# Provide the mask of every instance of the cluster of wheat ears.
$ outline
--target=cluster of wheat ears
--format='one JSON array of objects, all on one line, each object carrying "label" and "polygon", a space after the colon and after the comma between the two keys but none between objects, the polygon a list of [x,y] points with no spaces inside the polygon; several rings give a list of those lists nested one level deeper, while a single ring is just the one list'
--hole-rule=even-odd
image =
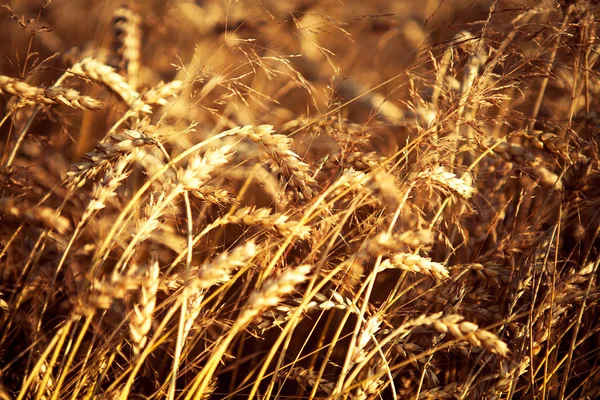
[{"label": "cluster of wheat ears", "polygon": [[0,63],[0,306],[0,399],[205,399],[209,398],[450,399],[592,399],[600,397],[600,293],[596,284],[600,259],[599,71],[598,6],[594,1],[372,1],[181,1],[22,1],[0,8],[3,59]]}]

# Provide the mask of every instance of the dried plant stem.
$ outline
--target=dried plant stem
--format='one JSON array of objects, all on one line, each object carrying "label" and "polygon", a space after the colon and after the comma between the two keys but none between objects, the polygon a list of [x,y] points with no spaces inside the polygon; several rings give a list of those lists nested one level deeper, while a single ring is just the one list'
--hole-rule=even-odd
[{"label": "dried plant stem", "polygon": [[[366,281],[361,285],[361,289],[357,295],[360,296],[360,294],[366,287],[365,296],[360,310],[359,319],[355,326],[350,344],[349,350],[346,354],[345,361],[335,386],[334,393],[340,393],[344,385],[344,380],[349,369],[352,355],[358,342],[358,338],[360,327],[360,320],[364,320],[367,306],[372,292],[377,274],[379,272],[381,263],[383,258],[381,254],[377,256],[373,270],[369,275]],[[392,230],[413,188],[413,183],[405,192],[404,196],[401,198],[386,232],[388,236],[391,235]],[[344,318],[347,319],[350,313],[346,312]],[[336,335],[340,334],[342,330],[338,329]]]},{"label": "dried plant stem", "polygon": [[74,360],[78,350],[85,336],[88,332],[88,328],[92,321],[93,315],[88,315],[85,320],[84,323],[80,329],[79,334],[75,343],[70,350],[68,358],[64,364],[56,384],[51,400],[55,400],[59,398],[60,390],[66,379],[70,368]]},{"label": "dried plant stem", "polygon": [[[217,342],[216,348],[213,353],[212,357],[208,360],[207,364],[196,378],[193,385],[185,399],[188,400],[200,400],[206,389],[209,385],[213,375],[220,362],[222,357],[229,345],[236,335],[244,329],[256,315],[268,308],[277,304],[281,299],[281,297],[291,292],[295,286],[301,283],[306,279],[306,275],[310,273],[311,266],[305,265],[287,270],[271,280],[265,282],[259,291],[253,293],[249,298],[246,304],[227,335]],[[252,394],[248,397],[252,399]]]},{"label": "dried plant stem", "polygon": [[587,287],[585,291],[583,300],[578,313],[576,322],[574,328],[570,345],[571,347],[567,357],[564,376],[563,381],[561,387],[560,398],[564,398],[565,393],[567,388],[567,381],[569,378],[574,348],[575,348],[577,341],[578,334],[581,327],[584,312],[586,303],[588,300],[592,286],[594,282],[594,278],[600,264],[600,258],[593,264],[593,270],[589,279]]},{"label": "dried plant stem", "polygon": [[[182,298],[180,316],[174,355],[173,362],[171,384],[169,388],[168,397],[169,400],[173,400],[175,396],[176,383],[181,354],[185,340],[185,327],[188,319],[187,312],[188,298],[186,289],[182,294]],[[193,231],[191,211],[188,192],[185,190],[184,195],[186,208],[188,228],[187,239],[187,251],[186,264],[184,276],[184,282],[187,284],[191,267],[192,257],[192,229]]]},{"label": "dried plant stem", "polygon": [[[46,360],[52,351],[54,350],[54,355],[50,362],[50,365],[54,365],[58,356],[58,352],[62,347],[73,322],[72,320],[68,320],[65,324],[60,327],[46,347],[46,348],[29,374],[22,385],[22,389],[16,400],[23,400],[36,377],[39,373]],[[50,370],[48,370],[44,380],[40,385],[42,389],[45,385],[49,377]]]},{"label": "dried plant stem", "polygon": [[[544,75],[545,75],[540,86],[539,92],[533,107],[531,115],[531,120],[529,123],[529,130],[534,130],[535,120],[538,115],[543,99],[549,79],[550,72],[551,72],[558,52],[559,46],[557,39],[557,43],[552,51],[545,69]],[[565,14],[562,24],[557,32],[564,32],[567,23],[574,8],[569,8]]]}]

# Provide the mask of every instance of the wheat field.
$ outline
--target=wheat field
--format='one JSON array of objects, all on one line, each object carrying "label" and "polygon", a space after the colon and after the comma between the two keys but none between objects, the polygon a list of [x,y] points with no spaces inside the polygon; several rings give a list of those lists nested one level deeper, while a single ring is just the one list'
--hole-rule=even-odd
[{"label": "wheat field", "polygon": [[600,397],[600,292],[596,283],[600,261],[599,54],[600,5],[595,1],[455,0],[451,1],[177,0],[13,0],[0,6],[0,146],[0,400],[115,399],[487,399],[595,399]]}]

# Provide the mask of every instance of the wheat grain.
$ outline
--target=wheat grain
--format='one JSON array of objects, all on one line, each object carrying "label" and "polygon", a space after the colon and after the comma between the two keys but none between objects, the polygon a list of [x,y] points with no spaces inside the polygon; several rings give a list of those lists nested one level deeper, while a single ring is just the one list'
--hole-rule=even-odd
[{"label": "wheat grain", "polygon": [[140,66],[141,31],[140,29],[141,17],[131,9],[122,5],[116,9],[113,14],[113,30],[114,28],[117,44],[117,53],[121,56],[127,75],[128,81],[132,88],[136,90]]},{"label": "wheat grain", "polygon": [[403,201],[405,195],[401,189],[400,189],[394,176],[382,170],[376,170],[371,176],[371,177],[367,183],[367,185],[375,197],[379,199],[384,205],[388,206],[390,210],[395,210]]},{"label": "wheat grain", "polygon": [[104,208],[108,199],[115,195],[115,191],[128,176],[131,173],[125,170],[128,166],[134,156],[130,154],[123,157],[112,167],[107,170],[103,179],[98,183],[94,184],[92,191],[92,199],[88,205],[87,211],[90,212],[100,210]]},{"label": "wheat grain", "polygon": [[[141,99],[141,103],[147,105],[152,105],[156,104],[165,106],[168,102],[167,99],[178,96],[184,87],[184,82],[182,81],[175,80],[167,83],[160,83],[156,86],[147,91],[142,95]],[[192,126],[187,130],[192,129]]]},{"label": "wheat grain", "polygon": [[[136,91],[129,85],[124,77],[116,72],[113,68],[91,57],[86,57],[71,67],[68,72],[75,75],[79,75],[105,85],[122,98],[126,104],[131,105],[138,99],[139,93]],[[150,111],[146,108],[142,109],[146,111]]]},{"label": "wheat grain", "polygon": [[151,329],[152,325],[153,315],[156,304],[156,298],[159,282],[159,268],[158,261],[154,260],[148,268],[144,277],[140,290],[138,304],[135,304],[129,322],[131,338],[133,343],[133,348],[134,356],[137,358],[146,345],[147,341],[147,336]]},{"label": "wheat grain", "polygon": [[431,261],[431,259],[408,253],[396,253],[389,259],[384,260],[380,265],[380,270],[384,270],[390,268],[395,268],[409,272],[425,274],[433,277],[439,280],[446,280],[449,276],[449,272],[442,264]]},{"label": "wheat grain", "polygon": [[122,132],[110,136],[106,142],[98,144],[92,152],[87,153],[81,158],[84,160],[71,166],[71,170],[66,173],[70,185],[81,186],[89,179],[93,177],[99,172],[108,168],[114,163],[119,161],[124,156],[130,154],[135,158],[137,149],[144,146],[155,145],[156,141],[144,132],[132,130],[123,130]]},{"label": "wheat grain", "polygon": [[456,177],[456,175],[447,171],[442,167],[436,167],[435,169],[419,173],[417,177],[421,179],[430,179],[443,187],[455,192],[465,199],[469,199],[475,191],[475,189],[463,179]]},{"label": "wheat grain", "polygon": [[311,265],[302,265],[295,268],[290,268],[283,272],[278,276],[266,281],[259,290],[251,294],[244,308],[238,317],[237,324],[244,323],[251,320],[265,310],[276,305],[281,301],[282,297],[293,291],[296,286],[306,280],[306,276],[311,272]]},{"label": "wheat grain", "polygon": [[463,321],[464,317],[457,315],[447,315],[432,323],[438,331],[444,333],[448,332],[458,339],[463,339],[463,338],[475,346],[482,347],[503,357],[507,357],[509,353],[508,346],[495,335],[493,333],[480,329],[477,325],[467,321]]},{"label": "wheat grain", "polygon": [[174,185],[186,190],[197,190],[205,184],[211,177],[211,173],[216,169],[228,163],[228,157],[231,155],[232,147],[228,145],[216,149],[208,151],[202,156],[195,156],[190,158],[187,168],[178,170]]},{"label": "wheat grain", "polygon": [[32,86],[24,82],[6,76],[0,75],[0,93],[10,94],[19,97],[26,104],[61,105],[76,109],[85,110],[97,110],[105,107],[105,104],[99,100],[88,96],[82,95],[77,91],[73,89],[60,87],[55,87],[43,88]]},{"label": "wheat grain", "polygon": [[37,206],[15,199],[0,199],[0,212],[8,216],[26,221],[35,225],[54,230],[60,234],[64,234],[71,229],[71,222],[65,217],[57,214],[55,210],[51,208],[42,206]]},{"label": "wheat grain", "polygon": [[274,232],[286,237],[294,235],[301,239],[307,239],[311,233],[311,229],[308,227],[297,228],[298,223],[294,221],[290,221],[288,216],[278,213],[272,214],[269,208],[254,209],[251,207],[245,207],[240,209],[233,215],[226,217],[227,223],[242,224],[253,226],[258,226],[268,231]]},{"label": "wheat grain", "polygon": [[312,388],[316,386],[318,381],[318,389],[322,391],[327,394],[332,394],[334,387],[334,383],[323,379],[318,380],[318,375],[316,372],[300,367],[295,367],[288,371],[281,371],[278,376],[279,380],[288,377],[295,380],[303,389]]},{"label": "wheat grain", "polygon": [[300,190],[303,196],[309,199],[313,197],[313,188],[316,183],[315,179],[311,175],[309,165],[301,161],[299,156],[291,150],[291,139],[282,135],[274,134],[274,130],[272,126],[268,125],[261,125],[251,129],[241,130],[238,134],[246,136],[259,145],[263,151],[273,163],[281,169],[285,177],[291,180],[292,185]]}]

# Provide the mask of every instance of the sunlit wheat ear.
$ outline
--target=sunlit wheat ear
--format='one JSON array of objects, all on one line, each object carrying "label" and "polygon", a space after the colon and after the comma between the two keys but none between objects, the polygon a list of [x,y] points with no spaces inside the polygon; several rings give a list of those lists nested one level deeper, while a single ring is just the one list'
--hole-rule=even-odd
[{"label": "sunlit wheat ear", "polygon": [[187,338],[197,318],[201,311],[201,304],[207,289],[215,285],[224,283],[230,280],[232,272],[239,268],[244,267],[255,255],[257,251],[257,247],[255,243],[251,241],[236,248],[232,251],[222,253],[212,260],[204,264],[198,268],[195,275],[185,289],[190,293],[188,300],[188,312],[184,329],[183,339]]},{"label": "sunlit wheat ear", "polygon": [[434,241],[433,232],[429,230],[412,230],[396,234],[391,234],[387,232],[381,232],[369,239],[363,244],[362,251],[365,255],[374,256],[376,257],[382,255],[399,252],[404,249],[422,247],[427,247],[432,245]]},{"label": "sunlit wheat ear", "polygon": [[33,225],[53,230],[61,234],[68,232],[71,228],[72,224],[67,218],[57,214],[56,210],[43,206],[39,206],[12,198],[2,198],[0,201],[0,213],[10,218],[14,218],[18,220],[25,221]]},{"label": "sunlit wheat ear", "polygon": [[302,265],[295,268],[288,269],[281,273],[277,276],[266,281],[259,290],[252,293],[249,298],[237,319],[236,324],[244,326],[255,317],[267,309],[276,305],[280,302],[282,298],[293,291],[295,287],[306,280],[307,276],[310,272],[312,267],[311,265]]},{"label": "sunlit wheat ear", "polygon": [[208,263],[204,264],[199,268],[196,276],[193,281],[192,285],[202,289],[206,289],[218,283],[223,283],[229,280],[230,274],[236,269],[245,266],[250,259],[256,255],[257,247],[255,243],[251,241],[237,247],[229,253],[227,252],[222,253],[213,260]]},{"label": "sunlit wheat ear", "polygon": [[525,374],[530,366],[530,356],[525,356],[518,360],[500,360],[500,365],[499,372],[493,377],[497,379],[494,383],[494,392],[505,392],[509,391],[512,383],[515,378]]},{"label": "sunlit wheat ear", "polygon": [[144,93],[141,98],[141,104],[152,105],[156,104],[161,105],[165,105],[168,103],[168,99],[178,96],[184,88],[184,81],[175,80],[167,83],[160,83],[154,87]]},{"label": "sunlit wheat ear", "polygon": [[161,224],[160,220],[165,210],[164,203],[165,196],[164,191],[158,193],[152,192],[148,201],[143,207],[143,212],[139,219],[135,221],[134,236],[138,235],[141,241],[148,239],[151,235],[153,231],[157,230]]},{"label": "sunlit wheat ear", "polygon": [[354,400],[366,400],[372,397],[371,396],[381,392],[381,388],[382,388],[385,382],[381,379],[373,379],[376,375],[382,368],[381,363],[373,367],[368,368],[366,379],[362,380],[360,385],[354,394],[349,396],[351,398]]},{"label": "sunlit wheat ear", "polygon": [[141,20],[140,16],[130,8],[125,6],[119,6],[113,14],[113,28],[115,33],[117,46],[116,52],[122,59],[122,63],[126,72],[128,81],[133,89],[136,89],[139,77],[140,64],[141,32],[140,28]]},{"label": "sunlit wheat ear", "polygon": [[[354,300],[344,297],[335,291],[328,297],[321,293],[317,293],[312,301],[305,305],[302,310],[304,314],[335,309],[340,310],[347,310],[356,315],[360,315],[360,310],[353,301]],[[256,328],[263,333],[268,329],[281,325],[290,320],[293,314],[303,301],[303,297],[296,297],[290,300],[296,305],[292,306],[286,305],[280,305],[266,313],[264,313],[254,321],[257,323]]]},{"label": "sunlit wheat ear", "polygon": [[[563,181],[560,176],[550,170],[539,161],[531,150],[519,144],[489,138],[487,143],[488,148],[492,149],[494,154],[506,161],[525,165],[525,169],[534,176],[538,178],[540,182],[560,190],[563,188]],[[562,150],[557,149],[558,153]],[[571,162],[570,157],[568,162]]]},{"label": "sunlit wheat ear", "polygon": [[131,171],[125,171],[129,164],[133,159],[135,155],[129,154],[120,159],[114,166],[108,169],[104,177],[92,187],[92,199],[88,206],[87,212],[97,211],[105,208],[107,201],[115,195],[115,191],[129,175]]},{"label": "sunlit wheat ear", "polygon": [[428,171],[422,172],[417,175],[417,179],[428,179],[435,182],[437,184],[443,189],[459,194],[462,198],[468,199],[475,193],[475,189],[463,179],[457,177],[456,174],[447,171],[442,167],[437,167]]},{"label": "sunlit wheat ear", "polygon": [[285,237],[293,234],[302,239],[307,239],[310,235],[311,231],[309,227],[305,227],[297,228],[298,223],[295,221],[290,221],[288,216],[278,213],[272,214],[270,209],[266,208],[254,209],[251,207],[245,207],[238,210],[234,215],[226,217],[229,223],[239,224],[243,224],[251,226],[257,226],[267,231],[277,233]]},{"label": "sunlit wheat ear", "polygon": [[548,151],[551,155],[571,164],[576,160],[583,156],[572,150],[574,150],[565,139],[553,133],[542,131],[544,130],[534,130],[532,131],[521,131],[515,132],[515,136],[519,136],[527,138],[535,148]]},{"label": "sunlit wheat ear", "polygon": [[186,190],[197,190],[207,182],[211,177],[211,173],[216,169],[228,163],[228,158],[232,153],[232,146],[226,145],[216,149],[210,150],[201,156],[194,156],[189,159],[187,168],[178,170],[175,182],[176,185]]},{"label": "sunlit wheat ear", "polygon": [[0,93],[13,95],[20,98],[26,104],[57,105],[63,105],[71,108],[83,110],[94,110],[104,108],[105,104],[101,101],[88,96],[82,95],[76,90],[68,88],[58,87],[43,88],[32,86],[24,82],[6,76],[0,75]]},{"label": "sunlit wheat ear", "polygon": [[[50,399],[51,394],[53,393],[56,381],[55,380],[52,373],[50,374],[49,378],[45,384],[45,388],[40,387],[43,383],[43,379],[45,375],[48,371],[49,366],[46,360],[42,365],[39,372],[34,381],[35,392],[43,392],[41,399],[45,400]],[[7,399],[12,398],[7,395]]]},{"label": "sunlit wheat ear", "polygon": [[[123,76],[119,74],[111,67],[98,61],[91,57],[87,57],[72,66],[69,70],[70,73],[84,77],[105,85],[122,98],[127,105],[131,105],[139,98],[139,93],[131,87]],[[146,111],[150,111],[148,108]]]},{"label": "sunlit wheat ear", "polygon": [[190,192],[193,196],[205,202],[214,204],[220,207],[225,207],[239,204],[239,202],[234,196],[234,194],[224,189],[209,185],[204,185],[196,191]]},{"label": "sunlit wheat ear", "polygon": [[152,327],[153,315],[156,303],[156,298],[159,282],[159,268],[158,261],[154,260],[150,265],[144,276],[140,290],[137,304],[134,305],[133,312],[130,317],[130,332],[134,356],[137,358],[146,345],[148,339],[148,335]]},{"label": "sunlit wheat ear", "polygon": [[376,168],[382,165],[384,165],[388,158],[383,156],[377,152],[349,152],[351,153],[344,154],[342,160],[343,165],[356,168],[361,170],[365,170],[371,168]]},{"label": "sunlit wheat ear", "polygon": [[360,186],[362,190],[366,189],[366,184],[370,179],[367,174],[363,172],[354,170],[353,168],[348,168],[343,170],[343,173],[339,177],[334,184],[335,187],[344,188],[353,188],[356,186]]},{"label": "sunlit wheat ear", "polygon": [[[302,367],[295,367],[288,371],[281,371],[278,376],[279,379],[283,379],[286,378],[295,380],[304,390],[312,389],[316,384],[317,386],[318,373],[307,369]],[[325,379],[321,378],[318,382],[318,389],[322,391],[327,394],[331,394],[335,386],[335,382],[330,382]]]},{"label": "sunlit wheat ear", "polygon": [[114,273],[107,279],[94,279],[90,282],[90,286],[85,292],[80,294],[74,301],[76,314],[88,316],[93,315],[100,310],[108,310],[113,304],[114,300],[118,299],[122,299],[130,292],[138,289],[141,283],[140,278],[134,275],[133,269],[125,274]]},{"label": "sunlit wheat ear", "polygon": [[362,326],[361,331],[358,337],[356,345],[352,347],[352,351],[351,364],[355,364],[361,362],[366,354],[365,349],[368,343],[373,340],[374,335],[379,331],[382,322],[381,318],[377,316],[374,316],[366,320]]},{"label": "sunlit wheat ear", "polygon": [[389,259],[382,261],[379,268],[382,270],[394,268],[409,272],[424,274],[439,280],[444,280],[449,278],[449,271],[441,264],[430,260],[432,259],[409,253],[396,253]]},{"label": "sunlit wheat ear", "polygon": [[507,357],[509,353],[509,349],[507,345],[494,334],[488,331],[481,329],[477,325],[470,322],[464,321],[464,317],[457,315],[447,315],[438,320],[433,323],[434,327],[440,332],[444,333],[448,332],[458,339],[463,339],[475,346],[481,347],[493,353],[495,353],[503,357]]},{"label": "sunlit wheat ear", "polygon": [[454,382],[454,383],[425,390],[422,390],[419,394],[418,398],[421,400],[433,400],[450,399],[454,398],[459,395],[462,389],[458,383]]},{"label": "sunlit wheat ear", "polygon": [[313,186],[317,184],[312,175],[309,165],[301,161],[299,156],[291,150],[292,139],[280,134],[274,134],[274,130],[272,126],[268,125],[260,125],[251,129],[241,130],[238,134],[246,136],[259,145],[267,157],[276,165],[280,168],[286,178],[291,180],[291,184],[299,190],[305,197],[309,199],[313,197]]},{"label": "sunlit wheat ear", "polygon": [[543,348],[543,344],[550,339],[550,335],[556,325],[562,322],[568,310],[572,307],[572,303],[564,301],[568,297],[573,297],[580,290],[578,285],[589,279],[589,275],[593,270],[593,264],[589,264],[579,270],[571,272],[555,283],[554,290],[542,301],[546,306],[552,310],[552,320],[541,319],[537,319],[533,325],[531,334],[532,338],[532,355],[538,355]]},{"label": "sunlit wheat ear", "polygon": [[81,157],[82,161],[76,163],[71,166],[71,170],[66,173],[68,184],[75,186],[82,186],[89,179],[95,176],[100,172],[105,170],[122,157],[129,154],[135,153],[137,149],[144,146],[155,145],[156,141],[144,132],[132,130],[124,130],[119,133],[109,136],[106,141],[97,145],[93,151],[85,154]]},{"label": "sunlit wheat ear", "polygon": [[[184,85],[182,81],[175,80],[165,84],[162,82],[156,86],[142,93],[141,96],[134,100],[130,105],[129,116],[138,116],[142,113],[146,115],[151,114],[153,111],[152,105],[156,105],[163,106],[168,104],[169,100],[178,96],[183,89]],[[178,132],[180,134],[185,132],[185,130]],[[190,130],[194,130],[191,127]]]},{"label": "sunlit wheat ear", "polygon": [[387,206],[389,210],[394,210],[402,203],[405,196],[405,191],[401,190],[395,177],[391,174],[382,170],[374,171],[366,184],[373,194],[383,205]]}]

